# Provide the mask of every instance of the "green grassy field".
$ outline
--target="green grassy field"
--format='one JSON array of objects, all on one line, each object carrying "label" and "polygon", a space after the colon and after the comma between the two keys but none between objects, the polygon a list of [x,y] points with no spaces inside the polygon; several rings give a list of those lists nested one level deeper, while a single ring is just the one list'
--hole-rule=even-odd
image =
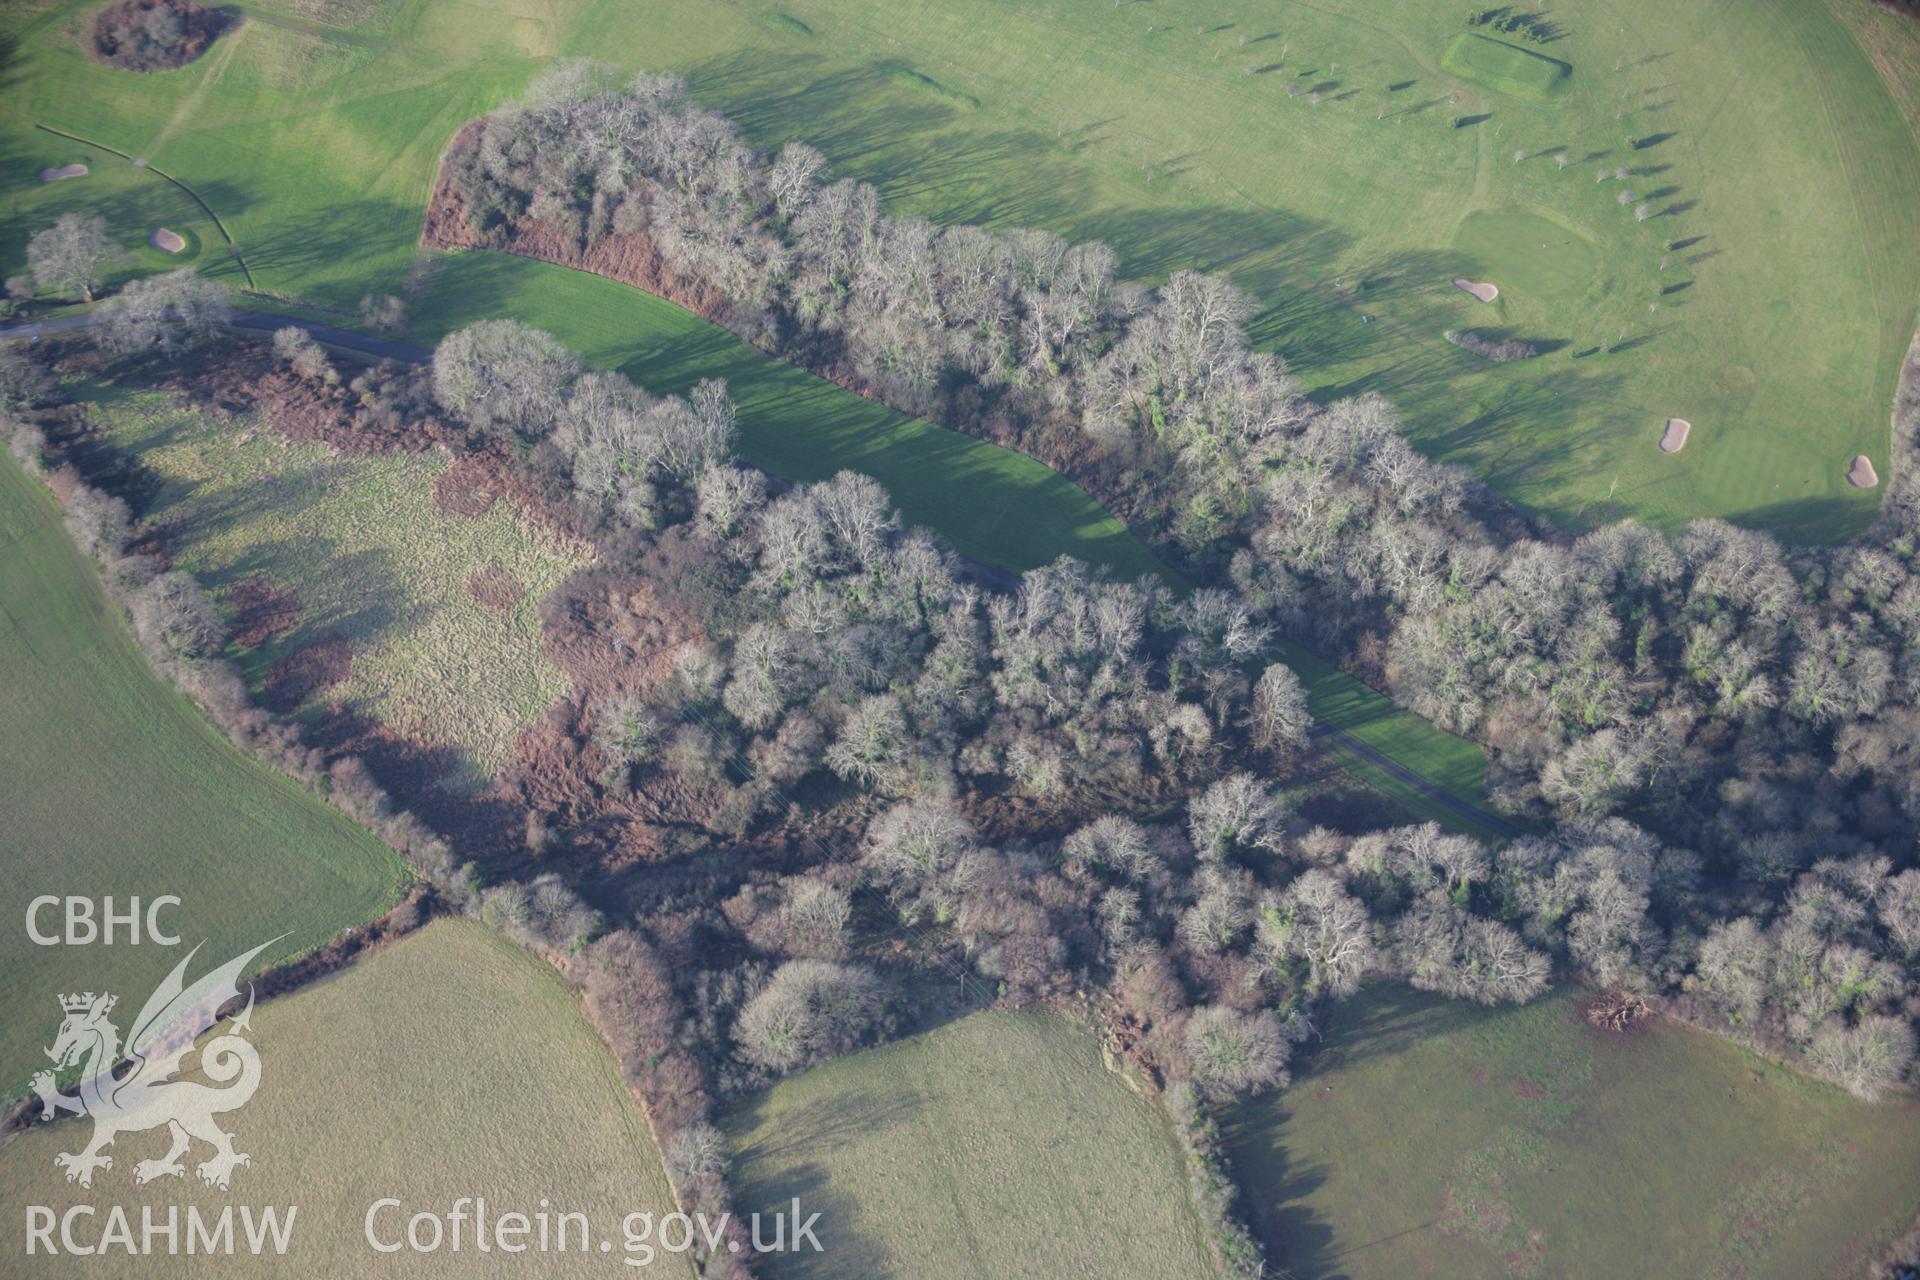
[{"label": "green grassy field", "polygon": [[[215,1265],[224,1274],[255,1276],[523,1275],[576,1276],[589,1273],[692,1276],[684,1257],[660,1254],[646,1267],[626,1267],[622,1221],[629,1213],[672,1213],[671,1196],[646,1124],[610,1056],[557,974],[476,923],[437,922],[340,974],[261,1007],[252,1018],[263,1074],[253,1101],[221,1119],[253,1162],[235,1171],[231,1193],[212,1191],[187,1176],[135,1187],[131,1166],[166,1149],[162,1133],[123,1134],[112,1149],[118,1158],[89,1191],[65,1184],[51,1158],[87,1139],[85,1120],[35,1128],[0,1147],[0,1202],[16,1224],[29,1203],[61,1210],[75,1202],[126,1206],[138,1231],[142,1206],[196,1205],[204,1215],[231,1204],[298,1206],[286,1258],[222,1258]],[[374,1201],[393,1196],[405,1204],[375,1219],[383,1241],[399,1238],[413,1212],[446,1213],[460,1196],[486,1197],[489,1214],[579,1211],[613,1250],[584,1263],[578,1251],[479,1256],[468,1224],[463,1252],[376,1254],[363,1237],[363,1218]],[[203,1257],[142,1258],[140,1274],[201,1276],[210,1264]],[[34,1258],[33,1275],[100,1273],[100,1259]]]},{"label": "green grassy field", "polygon": [[[160,918],[188,947],[203,940],[221,960],[285,932],[266,961],[309,949],[376,915],[396,898],[406,875],[398,859],[368,833],[285,778],[239,754],[192,706],[153,675],[88,563],[74,549],[47,494],[9,458],[0,458],[0,733],[0,863],[6,870],[0,904],[7,926],[0,934],[0,1023],[0,1098],[21,1092],[60,1023],[59,993],[110,989],[134,1009],[180,956],[154,944],[47,948],[31,943],[23,925],[30,900],[42,895],[177,897],[184,901]],[[57,929],[57,912],[47,912],[40,924]]]},{"label": "green grassy field", "polygon": [[[1839,539],[1865,527],[1879,496],[1844,486],[1846,459],[1863,452],[1886,474],[1890,392],[1920,299],[1920,159],[1907,106],[1874,71],[1909,68],[1920,34],[1864,16],[1866,0],[1695,5],[1626,0],[1555,19],[1565,37],[1540,46],[1464,28],[1465,12],[1410,0],[1334,0],[1268,14],[1228,0],[1115,7],[1104,0],[977,0],[962,6],[847,0],[660,6],[641,20],[612,0],[368,0],[240,6],[249,19],[196,65],[137,77],[86,62],[73,39],[86,4],[10,6],[9,117],[0,130],[0,206],[18,227],[81,195],[38,185],[39,120],[154,160],[201,191],[231,228],[263,288],[337,306],[401,280],[439,149],[457,125],[513,94],[554,54],[685,71],[698,99],[734,114],[758,143],[807,138],[846,172],[876,182],[894,208],[942,219],[1044,227],[1113,243],[1128,274],[1151,280],[1184,265],[1230,272],[1263,306],[1252,330],[1326,396],[1377,389],[1400,401],[1422,448],[1470,466],[1514,499],[1576,525],[1632,515],[1664,524],[1705,513],[1732,516],[1802,538]],[[1539,102],[1451,75],[1442,65],[1462,35],[1527,85],[1543,67],[1558,90]],[[1474,234],[1476,216],[1539,218],[1586,244],[1536,293],[1542,239]],[[1496,368],[1442,342],[1443,328],[1497,326],[1552,348],[1541,360]],[[1483,308],[1445,283],[1461,273],[1503,286],[1498,310]],[[1668,415],[1695,424],[1683,454],[1654,447]]]},{"label": "green grassy field", "polygon": [[[1070,554],[1127,578],[1156,573],[1177,584],[1179,580],[1118,522],[1067,479],[1022,454],[914,419],[763,355],[730,333],[650,294],[588,274],[508,255],[470,251],[445,258],[414,312],[421,341],[436,340],[477,313],[511,315],[552,332],[591,364],[616,368],[655,392],[685,394],[701,377],[725,377],[739,410],[740,450],[750,462],[793,480],[819,480],[847,467],[871,475],[886,487],[908,523],[936,529],[962,553],[997,566],[1022,571]],[[1324,659],[1296,645],[1283,645],[1281,655],[1303,680],[1315,716],[1356,736],[1464,800],[1477,803],[1484,785],[1485,757],[1476,745],[1423,722]],[[1463,819],[1358,756],[1335,747],[1341,764],[1415,814],[1459,826]]]},{"label": "green grassy field", "polygon": [[[164,391],[133,395],[91,386],[90,417],[156,484],[142,511],[179,562],[227,604],[236,585],[257,575],[292,594],[301,613],[289,631],[241,656],[249,678],[260,685],[280,660],[328,636],[343,636],[352,649],[351,671],[343,681],[307,697],[304,710],[335,701],[425,743],[454,748],[462,761],[454,780],[478,784],[509,760],[517,734],[567,691],[567,680],[541,650],[540,603],[570,572],[588,562],[589,551],[520,516],[509,501],[497,501],[480,516],[452,514],[435,506],[434,483],[451,464],[442,454],[343,455],[319,444],[291,444],[248,414],[225,422],[175,403]],[[502,611],[482,606],[468,584],[481,571],[503,576],[523,593]]]},{"label": "green grassy field", "polygon": [[[134,276],[186,266],[240,285],[239,271],[225,254],[225,243],[200,207],[178,187],[103,152],[43,132],[10,130],[5,140],[9,190],[18,190],[18,198],[6,198],[9,216],[0,225],[0,256],[10,274],[25,269],[25,246],[31,234],[68,212],[99,215],[107,221],[116,247],[125,257],[105,274],[109,287]],[[187,248],[175,255],[150,247],[146,237],[161,226],[177,232],[187,241]],[[88,175],[42,184],[33,175],[44,169],[63,167],[71,162],[88,165]]]},{"label": "green grassy field", "polygon": [[1456,77],[1496,91],[1540,102],[1548,101],[1566,88],[1574,70],[1569,64],[1517,44],[1472,32],[1460,32],[1448,47],[1440,63],[1442,68]]},{"label": "green grassy field", "polygon": [[1869,1105],[1754,1057],[1728,1042],[1661,1021],[1624,1036],[1593,1030],[1579,1015],[1580,993],[1568,989],[1520,1009],[1489,1010],[1383,986],[1369,990],[1329,1017],[1325,1041],[1284,1094],[1239,1112],[1231,1129],[1234,1168],[1274,1265],[1297,1280],[1421,1276],[1729,1278],[1856,1276],[1920,1211],[1920,1102]]},{"label": "green grassy field", "polygon": [[1198,1218],[1189,1206],[1180,1153],[1162,1115],[1104,1066],[1093,1035],[1051,1013],[980,1012],[928,1033],[821,1065],[740,1103],[724,1122],[734,1147],[736,1205],[743,1212],[785,1205],[792,1196],[823,1215],[818,1231],[825,1251],[762,1259],[761,1273],[779,1280],[807,1277],[1148,1277],[1193,1277],[1212,1273]]}]

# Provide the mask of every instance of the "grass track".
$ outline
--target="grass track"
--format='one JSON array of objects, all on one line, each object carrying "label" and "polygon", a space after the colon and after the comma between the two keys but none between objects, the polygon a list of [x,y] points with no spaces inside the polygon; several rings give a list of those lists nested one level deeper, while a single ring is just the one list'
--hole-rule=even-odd
[{"label": "grass track", "polygon": [[[262,1006],[252,1019],[262,1064],[262,1085],[249,1105],[222,1119],[253,1163],[236,1171],[231,1194],[208,1191],[188,1176],[134,1189],[131,1165],[166,1149],[161,1133],[127,1134],[114,1144],[115,1163],[88,1192],[62,1182],[52,1155],[86,1139],[85,1122],[39,1127],[0,1147],[0,1204],[64,1207],[75,1202],[126,1205],[138,1231],[141,1205],[194,1204],[209,1214],[227,1204],[298,1205],[292,1246],[284,1259],[222,1258],[215,1269],[224,1275],[332,1277],[510,1275],[540,1277],[592,1274],[689,1277],[692,1268],[664,1254],[648,1267],[622,1267],[621,1218],[635,1211],[661,1216],[674,1207],[651,1137],[612,1060],[559,975],[477,923],[441,920],[332,978]],[[364,1242],[363,1217],[374,1200],[396,1196],[406,1203],[377,1220],[385,1236],[398,1236],[412,1212],[446,1213],[460,1196],[486,1196],[490,1214],[537,1211],[544,1197],[555,1212],[579,1211],[613,1244],[612,1256],[529,1252],[487,1260],[474,1253],[470,1223],[461,1253],[378,1255]],[[141,1260],[140,1275],[204,1277],[210,1264],[201,1258],[159,1256]],[[38,1259],[32,1275],[100,1274],[99,1259]]]},{"label": "grass track", "polygon": [[112,989],[134,1009],[180,955],[154,946],[41,947],[31,944],[23,926],[29,901],[40,895],[178,895],[184,902],[162,919],[189,947],[201,941],[223,958],[286,932],[265,961],[307,950],[376,915],[396,898],[405,874],[397,858],[366,831],[277,773],[240,755],[185,699],[161,683],[146,664],[91,567],[72,546],[49,496],[8,457],[0,460],[0,865],[6,869],[0,907],[8,926],[0,937],[1,1096],[19,1092],[60,1022],[59,992]]},{"label": "grass track", "polygon": [[[684,394],[703,377],[724,377],[738,405],[741,453],[754,464],[796,481],[819,480],[847,467],[871,475],[886,487],[908,522],[936,529],[964,554],[1018,572],[1069,554],[1129,578],[1151,573],[1179,582],[1144,546],[1070,481],[1024,455],[908,417],[763,355],[728,332],[664,300],[613,281],[511,255],[467,251],[447,258],[415,313],[422,340],[435,340],[475,315],[510,315],[550,331],[594,366],[614,367],[655,392]],[[1486,760],[1477,745],[1429,725],[1310,651],[1285,644],[1281,655],[1304,681],[1315,716],[1356,736],[1471,805],[1481,802]],[[1462,818],[1358,756],[1336,746],[1333,753],[1346,768],[1417,815],[1459,827]]]},{"label": "grass track", "polygon": [[736,1206],[745,1212],[785,1205],[792,1196],[824,1215],[819,1231],[825,1252],[761,1260],[761,1272],[775,1280],[912,1277],[991,1280],[1006,1276],[1171,1278],[1212,1274],[1200,1225],[1188,1202],[1180,1153],[1162,1115],[1103,1066],[1094,1035],[1052,1013],[992,1011],[972,1015],[925,1034],[824,1064],[740,1102],[723,1122],[736,1154]]},{"label": "grass track", "polygon": [[1415,1275],[1693,1278],[1859,1276],[1887,1239],[1908,1227],[1920,1206],[1920,1102],[1871,1106],[1748,1054],[1729,1042],[1661,1021],[1625,1037],[1594,1031],[1579,1016],[1580,992],[1570,988],[1519,1009],[1490,1010],[1381,986],[1333,1012],[1312,1063],[1274,1100],[1241,1109],[1231,1127],[1233,1165],[1274,1264],[1299,1280],[1371,1280]]},{"label": "grass track", "polygon": [[685,395],[703,377],[725,378],[739,408],[741,452],[752,462],[794,481],[816,481],[850,468],[881,481],[911,522],[939,529],[963,554],[1020,571],[1068,554],[1109,567],[1126,578],[1167,573],[1147,548],[1068,480],[1028,457],[889,409],[760,353],[725,330],[644,291],[580,272],[503,254],[469,251],[448,257],[415,313],[417,340],[430,344],[478,315],[508,315],[551,332],[591,365],[615,368],[655,393]]}]

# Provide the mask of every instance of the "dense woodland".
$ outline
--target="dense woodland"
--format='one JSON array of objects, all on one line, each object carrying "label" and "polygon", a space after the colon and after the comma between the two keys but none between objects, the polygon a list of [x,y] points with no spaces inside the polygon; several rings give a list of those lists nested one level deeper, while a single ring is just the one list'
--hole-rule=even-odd
[{"label": "dense woodland", "polygon": [[118,0],[95,14],[89,51],[100,62],[134,72],[150,72],[181,67],[201,56],[230,20],[228,12],[183,0]]},{"label": "dense woodland", "polygon": [[[1246,718],[1239,691],[1269,629],[1315,642],[1431,720],[1489,745],[1499,803],[1560,833],[1494,853],[1468,895],[1600,980],[1684,994],[1687,1008],[1760,1043],[1809,1049],[1836,1074],[1860,1076],[1857,1048],[1891,1081],[1910,1056],[1920,794],[1912,754],[1920,695],[1920,584],[1911,573],[1920,508],[1902,465],[1874,535],[1839,549],[1786,549],[1764,533],[1706,520],[1669,535],[1628,522],[1577,537],[1527,527],[1461,472],[1428,461],[1404,442],[1391,404],[1371,396],[1322,405],[1306,400],[1277,358],[1249,350],[1240,328],[1250,305],[1226,280],[1179,272],[1154,292],[1115,279],[1113,253],[1039,232],[996,233],[887,217],[870,186],[829,179],[820,156],[799,143],[762,157],[722,117],[689,105],[677,80],[648,76],[626,83],[579,63],[552,72],[523,107],[494,116],[453,177],[479,223],[525,217],[568,224],[580,238],[644,231],[677,270],[725,290],[735,328],[820,369],[845,373],[900,406],[970,428],[996,416],[1043,457],[1061,431],[1076,431],[1112,475],[1166,477],[1145,522],[1213,585],[1180,606],[1154,601],[1152,587],[1096,587],[1090,601],[1138,591],[1147,652],[1179,653],[1178,678],[1147,681],[1223,743]],[[992,757],[1013,785],[1037,793],[1192,766],[1193,747],[1111,738],[1113,722],[1018,728],[998,705],[989,749],[954,752],[955,770]],[[802,560],[837,571],[853,553],[791,533],[800,497],[768,508],[781,573]],[[1573,929],[1585,893],[1598,891],[1605,927]],[[1170,740],[1181,720],[1159,713],[1139,720]],[[1046,574],[1024,586],[1057,619]],[[817,522],[831,530],[846,499],[835,496]],[[1909,451],[1917,406],[1899,408]],[[910,698],[899,706],[910,737],[919,730]],[[993,678],[997,703],[1020,688]],[[759,631],[748,652],[769,667]],[[1042,680],[1071,677],[1042,661]]]},{"label": "dense woodland", "polygon": [[[1535,529],[1464,475],[1413,451],[1379,397],[1316,404],[1240,331],[1249,303],[1226,280],[1180,272],[1155,291],[1120,281],[1105,247],[886,217],[871,187],[829,179],[820,156],[798,143],[764,158],[667,77],[625,81],[574,63],[546,76],[523,107],[494,116],[452,175],[481,229],[530,217],[594,237],[646,234],[678,273],[724,291],[728,323],[775,351],[962,429],[989,430],[1133,490],[1130,514],[1205,584],[1187,595],[1062,560],[993,590],[858,474],[795,487],[739,463],[725,386],[659,398],[510,320],[485,321],[447,337],[428,370],[342,371],[296,330],[275,340],[276,359],[350,420],[374,419],[510,466],[547,517],[594,538],[603,563],[550,602],[549,623],[624,657],[554,717],[571,773],[562,783],[509,779],[526,807],[525,841],[474,859],[399,812],[359,761],[330,756],[251,707],[205,594],[143,549],[131,510],[61,463],[54,382],[17,353],[0,360],[15,453],[60,491],[75,537],[102,562],[147,648],[241,741],[384,828],[446,899],[573,961],[594,1015],[650,1104],[676,1185],[694,1205],[725,1205],[725,1162],[711,1100],[882,1037],[911,1020],[924,977],[961,974],[1008,1002],[1095,996],[1115,1041],[1166,1093],[1225,1267],[1258,1275],[1258,1250],[1235,1221],[1208,1108],[1280,1084],[1320,1010],[1375,975],[1486,1003],[1530,999],[1560,972],[1633,993],[1875,1098],[1911,1079],[1920,1002],[1919,580],[1912,569],[1920,511],[1907,464],[1920,403],[1902,405],[1902,458],[1878,529],[1847,548],[1798,550],[1716,520],[1665,533],[1626,523],[1578,537]],[[1278,785],[1310,746],[1306,697],[1272,647],[1281,634],[1314,642],[1421,714],[1490,747],[1497,804],[1537,832],[1494,848],[1429,823],[1362,829],[1309,822]],[[204,339],[221,317],[213,287],[179,272],[130,287],[108,304],[99,339],[122,361]],[[662,888],[617,902],[581,900],[600,838],[638,796],[678,806],[672,837],[654,850]],[[593,600],[611,577],[646,592],[675,622],[671,641],[643,649]]]}]

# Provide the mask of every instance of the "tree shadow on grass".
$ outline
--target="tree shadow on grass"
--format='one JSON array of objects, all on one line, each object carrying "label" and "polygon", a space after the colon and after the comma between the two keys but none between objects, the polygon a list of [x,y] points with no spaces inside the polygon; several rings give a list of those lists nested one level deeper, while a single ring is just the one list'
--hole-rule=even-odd
[{"label": "tree shadow on grass", "polygon": [[[1120,256],[1123,277],[1154,280],[1175,269],[1232,270],[1247,259],[1281,246],[1298,267],[1331,261],[1350,242],[1345,233],[1282,209],[1193,207],[1150,188],[1132,209],[1085,199],[1087,189],[1107,182],[1055,132],[1004,127],[948,104],[901,93],[892,87],[897,64],[884,60],[853,69],[836,68],[818,54],[773,55],[728,55],[701,65],[689,75],[697,97],[730,113],[757,145],[776,147],[790,138],[803,138],[833,160],[836,174],[874,183],[894,211],[919,213],[940,224],[968,223],[1000,228],[1045,227],[1074,241],[1103,240]],[[1156,187],[1188,165],[1182,156],[1146,157]]]},{"label": "tree shadow on grass", "polygon": [[[1766,531],[1789,545],[1828,545],[1848,541],[1863,534],[1878,514],[1878,498],[1885,490],[1885,482],[1875,491],[1861,491],[1861,496],[1874,499],[1873,503],[1844,501],[1829,497],[1793,499],[1758,506],[1730,514],[1727,518],[1733,523]],[[1842,472],[1849,460],[1843,455],[1833,459],[1833,470],[1836,475]]]},{"label": "tree shadow on grass", "polygon": [[1295,1164],[1287,1148],[1290,1126],[1298,1101],[1326,1085],[1333,1074],[1354,1062],[1369,1063],[1428,1044],[1436,1036],[1470,1035],[1478,1026],[1501,1017],[1503,1011],[1450,1001],[1397,984],[1381,983],[1329,1011],[1324,1038],[1310,1042],[1295,1058],[1294,1082],[1282,1093],[1235,1107],[1223,1119],[1230,1163],[1250,1225],[1267,1250],[1270,1272],[1303,1280],[1335,1280],[1348,1274],[1346,1260],[1393,1239],[1433,1228],[1433,1220],[1412,1221],[1374,1238],[1338,1235],[1338,1225],[1319,1216],[1306,1202],[1336,1171],[1328,1164]]},{"label": "tree shadow on grass", "polygon": [[[1296,1166],[1285,1147],[1286,1125],[1292,1114],[1284,1094],[1240,1106],[1228,1114],[1223,1125],[1231,1171],[1240,1191],[1239,1204],[1253,1233],[1266,1250],[1270,1274],[1327,1280],[1339,1274],[1334,1265],[1338,1244],[1333,1227],[1302,1201],[1328,1180],[1331,1170],[1325,1165]],[[1297,1080],[1292,1089],[1308,1087]]]},{"label": "tree shadow on grass", "polygon": [[[873,1208],[842,1188],[831,1174],[835,1154],[909,1123],[924,1110],[928,1098],[914,1090],[872,1093],[843,1090],[791,1111],[769,1112],[776,1094],[770,1089],[753,1094],[729,1110],[724,1125],[734,1137],[735,1213],[746,1216],[764,1213],[762,1241],[772,1243],[774,1213],[791,1213],[794,1200],[799,1202],[801,1222],[815,1212],[821,1216],[815,1230],[823,1249],[817,1253],[808,1248],[761,1257],[762,1273],[785,1278],[836,1280],[844,1276],[896,1274],[895,1243],[885,1238],[884,1222],[869,1222]],[[761,1141],[743,1142],[740,1135],[759,1129],[768,1133]]]},{"label": "tree shadow on grass", "polygon": [[[875,1093],[843,1091],[776,1115],[777,1123],[765,1139],[739,1147],[735,1157],[745,1162],[781,1161],[810,1154],[817,1155],[859,1141],[874,1138],[910,1121],[925,1109],[929,1097],[913,1088]],[[766,1108],[773,1102],[773,1091],[761,1091],[728,1115],[729,1125],[738,1128],[758,1127],[767,1116]]]},{"label": "tree shadow on grass", "polygon": [[[363,199],[351,203],[329,204],[301,213],[275,218],[269,231],[259,238],[242,240],[239,246],[260,284],[271,279],[306,279],[317,275],[375,283],[394,255],[397,228],[407,228],[403,240],[409,244],[419,232],[420,211],[391,200]],[[236,191],[227,198],[239,200]],[[391,283],[397,293],[399,280]]]},{"label": "tree shadow on grass", "polygon": [[[754,1257],[755,1272],[774,1280],[843,1280],[847,1277],[906,1275],[912,1271],[878,1229],[868,1225],[861,1200],[837,1188],[829,1168],[807,1161],[782,1170],[777,1179],[745,1181],[734,1197],[734,1212],[747,1228],[751,1246],[754,1214],[761,1214],[759,1242],[769,1250]],[[794,1239],[798,1225],[818,1214],[811,1236],[820,1243],[817,1252],[811,1243]],[[906,1254],[912,1257],[916,1241],[899,1241]]]}]

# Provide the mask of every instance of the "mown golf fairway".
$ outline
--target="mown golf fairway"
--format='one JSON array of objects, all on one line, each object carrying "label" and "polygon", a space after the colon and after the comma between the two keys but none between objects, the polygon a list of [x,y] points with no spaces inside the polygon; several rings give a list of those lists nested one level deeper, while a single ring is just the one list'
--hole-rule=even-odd
[{"label": "mown golf fairway", "polygon": [[806,1277],[994,1279],[1008,1276],[1169,1278],[1208,1275],[1212,1265],[1187,1196],[1182,1158],[1161,1114],[1104,1066],[1093,1034],[1054,1014],[990,1010],[921,1035],[822,1065],[739,1103],[725,1121],[736,1159],[736,1195],[740,1211],[771,1210],[794,1198],[821,1214],[822,1254],[802,1253],[760,1260],[763,1273],[778,1280]]},{"label": "mown golf fairway", "polygon": [[[1911,119],[1874,66],[1898,76],[1920,34],[1863,18],[1867,0],[1688,5],[1632,0],[1547,17],[1547,43],[1465,24],[1466,11],[1409,0],[1338,0],[1270,12],[1225,0],[1115,7],[1103,0],[943,5],[874,0],[721,3],[635,12],[611,0],[486,4],[345,1],[317,6],[241,5],[248,20],[203,60],[177,72],[134,77],[86,62],[71,38],[85,5],[14,6],[0,31],[16,40],[0,200],[11,221],[39,222],[86,183],[38,184],[39,121],[145,156],[193,184],[225,219],[264,289],[340,306],[401,283],[439,152],[458,124],[512,96],[554,55],[685,72],[698,99],[735,115],[756,142],[812,141],[845,173],[875,181],[894,208],[942,220],[1040,226],[1113,244],[1127,273],[1150,280],[1182,266],[1229,272],[1263,307],[1251,328],[1324,396],[1376,389],[1398,399],[1422,448],[1472,467],[1508,495],[1566,522],[1728,515],[1803,538],[1841,539],[1865,526],[1880,497],[1845,486],[1846,460],[1862,452],[1886,475],[1890,390],[1920,307],[1920,162]],[[1595,264],[1581,290],[1533,292],[1526,257],[1554,241],[1458,235],[1474,215],[1536,215],[1585,239]],[[1442,329],[1494,327],[1550,348],[1539,360],[1497,368],[1442,341]],[[1456,274],[1502,285],[1500,303],[1485,308],[1446,284]],[[1658,451],[1659,425],[1674,415],[1696,424],[1683,454]]]},{"label": "mown golf fairway", "polygon": [[[0,726],[0,864],[7,868],[0,906],[7,927],[0,934],[0,1097],[19,1097],[61,1022],[59,994],[90,989],[115,992],[134,1011],[187,948],[202,942],[219,961],[284,934],[263,956],[263,963],[311,948],[377,915],[396,898],[406,874],[398,859],[369,833],[283,776],[243,756],[148,667],[90,564],[74,549],[49,496],[8,457],[0,458]],[[174,895],[182,900],[158,919],[182,940],[182,950],[116,939],[116,946],[38,946],[24,928],[29,902],[42,895],[127,899]],[[42,932],[60,932],[61,908],[43,910]]]},{"label": "mown golf fairway", "polygon": [[[475,1275],[577,1276],[593,1271],[659,1277],[692,1276],[685,1258],[661,1252],[648,1267],[628,1266],[623,1220],[630,1214],[666,1215],[674,1206],[650,1134],[613,1061],[558,974],[476,922],[448,921],[430,925],[344,972],[259,1008],[252,1017],[262,1081],[251,1102],[222,1121],[253,1161],[235,1171],[231,1193],[203,1187],[192,1174],[134,1187],[133,1164],[166,1151],[164,1133],[124,1134],[114,1144],[115,1163],[87,1191],[64,1183],[52,1157],[85,1142],[91,1126],[85,1119],[34,1128],[0,1148],[0,1199],[11,1206],[44,1205],[59,1213],[75,1202],[126,1205],[138,1229],[141,1207],[194,1206],[213,1216],[228,1204],[298,1206],[291,1244],[284,1257],[167,1257],[141,1258],[139,1274],[343,1277]],[[420,1211],[444,1216],[460,1197],[486,1197],[489,1213],[583,1212],[592,1228],[592,1251],[476,1254],[469,1220],[464,1249],[387,1254],[368,1246],[363,1223],[370,1205],[389,1196],[403,1201],[374,1220],[382,1243],[404,1239],[407,1219]],[[34,1275],[99,1274],[101,1258],[38,1257],[30,1264]]]},{"label": "mown golf fairway", "polygon": [[1857,1276],[1920,1210],[1920,1104],[1910,1099],[1873,1106],[1750,1055],[1729,1042],[1659,1020],[1620,1035],[1590,1028],[1580,1015],[1582,992],[1572,987],[1522,1008],[1493,1011],[1396,987],[1372,988],[1328,1016],[1325,1041],[1274,1100],[1241,1109],[1233,1122],[1233,1165],[1277,1273],[1301,1278],[1451,1276],[1699,1278]]}]

